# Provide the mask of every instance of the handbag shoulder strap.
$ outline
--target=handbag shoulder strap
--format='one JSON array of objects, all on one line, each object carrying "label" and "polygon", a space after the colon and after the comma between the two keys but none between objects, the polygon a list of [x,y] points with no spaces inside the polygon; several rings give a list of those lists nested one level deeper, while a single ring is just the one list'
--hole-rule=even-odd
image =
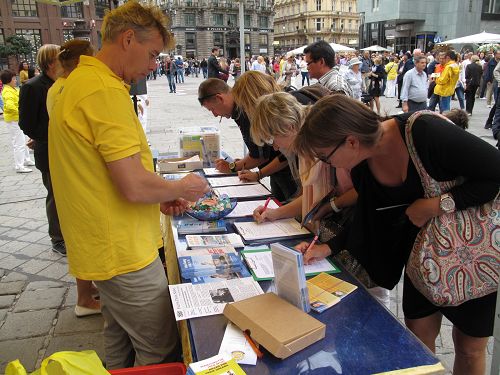
[{"label": "handbag shoulder strap", "polygon": [[456,181],[442,182],[438,182],[429,175],[424,166],[417,152],[412,135],[412,128],[416,120],[422,115],[428,115],[438,117],[449,121],[451,121],[444,116],[428,110],[421,111],[418,111],[411,115],[406,124],[405,129],[405,137],[408,150],[410,156],[420,177],[426,198],[436,197],[449,190],[456,184]]}]

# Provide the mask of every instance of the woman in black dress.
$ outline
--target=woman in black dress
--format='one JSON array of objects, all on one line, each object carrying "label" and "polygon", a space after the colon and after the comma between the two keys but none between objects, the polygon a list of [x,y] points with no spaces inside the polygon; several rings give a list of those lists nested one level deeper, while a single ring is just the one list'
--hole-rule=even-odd
[{"label": "woman in black dress", "polygon": [[[443,119],[431,114],[423,114],[415,120],[411,132],[413,143],[426,171],[435,181],[449,181],[461,178],[463,183],[452,188],[448,193],[432,198],[426,198],[418,172],[410,156],[405,138],[405,130],[410,114],[403,114],[385,121],[359,102],[345,96],[333,95],[319,100],[309,113],[295,140],[295,145],[299,156],[311,160],[318,159],[335,167],[351,169],[351,177],[358,196],[353,221],[346,246],[378,285],[391,289],[397,284],[419,231],[430,219],[451,209],[442,202],[452,200],[457,211],[479,206],[495,199],[500,187],[500,169],[490,165],[500,165],[500,152],[486,142]],[[439,334],[443,315],[453,323],[453,338],[455,349],[454,374],[480,375],[485,373],[485,357],[488,337],[492,336],[497,292],[450,307],[436,306],[416,289],[409,278],[405,275],[403,297],[403,308],[406,324],[430,350],[435,351],[435,340]],[[321,244],[312,247],[309,251],[325,256],[325,245]]]},{"label": "woman in black dress", "polygon": [[374,103],[375,102],[377,110],[378,115],[380,115],[380,104],[381,88],[381,84],[385,74],[385,70],[382,64],[382,60],[379,56],[374,59],[374,65],[371,69],[371,72],[369,73],[370,81],[369,93],[372,98],[370,102],[370,106],[373,111]]}]

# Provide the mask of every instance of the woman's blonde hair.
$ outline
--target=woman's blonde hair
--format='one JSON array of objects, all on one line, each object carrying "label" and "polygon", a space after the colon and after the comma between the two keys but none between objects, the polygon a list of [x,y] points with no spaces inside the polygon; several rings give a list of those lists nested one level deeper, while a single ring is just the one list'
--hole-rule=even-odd
[{"label": "woman's blonde hair", "polygon": [[162,13],[161,9],[152,3],[141,5],[135,0],[129,0],[123,5],[107,13],[105,17],[101,28],[102,42],[105,43],[114,41],[119,34],[127,30],[132,29],[136,34],[140,42],[149,39],[152,30],[157,30],[162,37],[165,48],[172,48],[174,44],[174,38],[167,28],[169,24],[168,18]]},{"label": "woman's blonde hair", "polygon": [[236,105],[245,112],[251,121],[254,115],[256,102],[261,96],[281,91],[281,89],[272,76],[263,73],[259,71],[248,71],[241,75],[236,82],[231,91]]},{"label": "woman's blonde hair", "polygon": [[50,65],[57,61],[58,54],[60,50],[60,46],[53,44],[44,44],[38,51],[36,60],[41,72],[46,73],[48,70]]},{"label": "woman's blonde hair", "polygon": [[306,160],[310,161],[317,157],[314,149],[333,147],[344,141],[350,135],[356,137],[360,143],[368,147],[372,146],[380,139],[382,132],[380,125],[381,118],[373,111],[359,101],[343,95],[336,94],[321,99],[313,106],[305,119],[304,123],[295,139],[294,148],[298,155]]},{"label": "woman's blonde hair", "polygon": [[301,105],[294,96],[285,92],[278,92],[276,93],[268,94],[261,97],[256,103],[254,116],[250,130],[250,134],[253,141],[256,145],[261,146],[268,140],[277,136],[285,136],[292,133],[297,134],[305,118],[307,112],[306,107]]},{"label": "woman's blonde hair", "polygon": [[58,57],[59,61],[65,73],[69,73],[76,68],[79,62],[80,55],[94,56],[94,50],[89,41],[77,39],[74,39],[67,42],[62,45]]}]

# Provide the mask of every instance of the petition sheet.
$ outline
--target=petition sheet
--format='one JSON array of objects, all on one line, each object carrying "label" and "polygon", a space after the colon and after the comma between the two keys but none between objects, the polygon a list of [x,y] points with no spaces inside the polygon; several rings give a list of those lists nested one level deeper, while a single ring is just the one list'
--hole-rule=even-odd
[{"label": "petition sheet", "polygon": [[264,186],[260,184],[251,185],[231,186],[215,188],[214,187],[214,191],[220,196],[224,194],[228,195],[231,198],[244,198],[251,197],[268,196],[272,193],[264,187]]},{"label": "petition sheet", "polygon": [[[246,201],[238,202],[236,206],[232,212],[225,217],[230,218],[243,217],[252,216],[254,211],[257,207],[265,205],[266,200],[256,200],[252,201]],[[278,204],[273,200],[271,199],[267,207],[274,209],[279,208]]]},{"label": "petition sheet", "polygon": [[238,222],[234,224],[240,235],[247,241],[258,240],[273,238],[285,238],[299,236],[306,236],[311,234],[306,228],[302,228],[299,222],[292,218],[288,219],[284,219],[271,222],[264,222],[259,224],[255,222]]},{"label": "petition sheet", "polygon": [[228,177],[223,177],[207,178],[208,183],[213,187],[233,186],[246,185],[254,185],[259,183],[260,182],[256,182],[250,181],[252,182],[243,181],[237,176],[226,176]]},{"label": "petition sheet", "polygon": [[246,299],[263,293],[262,289],[256,281],[251,277],[243,278],[205,284],[198,284],[194,285],[189,283],[169,285],[169,290],[175,316],[177,321],[186,319],[213,315],[222,314],[226,303],[234,302]]}]

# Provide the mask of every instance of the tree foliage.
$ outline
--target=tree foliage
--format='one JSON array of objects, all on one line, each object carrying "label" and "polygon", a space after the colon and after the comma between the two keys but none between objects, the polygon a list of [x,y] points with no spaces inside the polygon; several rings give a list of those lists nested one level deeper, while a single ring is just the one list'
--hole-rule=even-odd
[{"label": "tree foliage", "polygon": [[27,55],[33,52],[34,47],[29,40],[20,35],[13,35],[5,38],[5,45],[0,45],[0,57],[4,57],[15,56],[19,60],[19,55]]}]

